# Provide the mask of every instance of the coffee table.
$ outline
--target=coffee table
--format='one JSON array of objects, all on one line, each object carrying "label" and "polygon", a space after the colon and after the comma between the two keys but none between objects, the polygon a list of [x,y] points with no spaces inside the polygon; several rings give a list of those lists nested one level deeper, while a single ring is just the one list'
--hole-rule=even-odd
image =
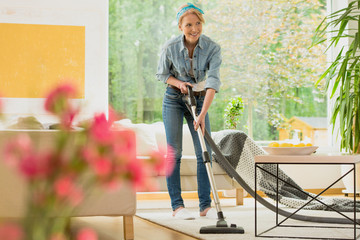
[{"label": "coffee table", "polygon": [[[353,234],[353,238],[331,238],[327,237],[326,239],[356,239],[360,236],[356,235],[357,226],[356,217],[356,209],[355,205],[356,199],[356,176],[355,165],[360,162],[360,155],[322,155],[314,154],[310,155],[263,155],[255,156],[255,193],[257,190],[257,174],[258,170],[267,172],[276,178],[277,185],[276,188],[276,213],[275,226],[268,229],[258,234],[257,201],[257,194],[255,194],[255,237],[280,238],[314,239],[325,239],[320,237],[282,236],[267,235],[265,234],[278,227],[288,227],[293,225],[286,225],[285,222],[311,202],[316,201],[320,202],[350,221],[348,222],[352,224]],[[279,177],[279,166],[286,164],[293,164],[300,165],[298,164],[317,165],[350,165],[353,167],[349,170],[314,197],[305,192],[301,189],[295,186],[292,186],[312,198],[306,204],[302,206],[290,215],[281,221],[279,221],[279,216],[278,212],[279,208],[279,181],[286,182]],[[328,205],[319,200],[318,197],[320,196],[330,188],[346,176],[352,173],[353,175],[354,183],[354,193],[353,200],[354,202],[353,219],[352,219]],[[265,164],[276,164],[276,174],[271,173],[261,167]],[[316,226],[312,225],[311,228],[332,228],[328,226]],[[297,225],[293,227],[311,227],[308,225]],[[336,228],[348,228],[350,227],[341,226],[337,225]]]}]

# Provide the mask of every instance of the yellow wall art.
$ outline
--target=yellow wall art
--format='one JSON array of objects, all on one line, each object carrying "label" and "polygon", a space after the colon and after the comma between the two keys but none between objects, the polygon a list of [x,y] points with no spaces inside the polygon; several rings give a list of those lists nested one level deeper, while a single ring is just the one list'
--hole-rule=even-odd
[{"label": "yellow wall art", "polygon": [[44,98],[51,88],[59,84],[71,82],[78,90],[78,99],[84,98],[85,92],[85,26],[48,25],[32,24],[0,23],[0,91],[1,97],[10,98]]}]

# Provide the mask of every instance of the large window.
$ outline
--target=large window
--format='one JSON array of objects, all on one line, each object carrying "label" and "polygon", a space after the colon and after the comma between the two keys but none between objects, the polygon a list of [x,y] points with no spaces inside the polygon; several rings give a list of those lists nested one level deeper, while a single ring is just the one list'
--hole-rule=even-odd
[{"label": "large window", "polygon": [[[209,112],[213,131],[217,131],[225,128],[224,111],[230,99],[234,97],[241,97],[245,107],[236,129],[245,131],[256,140],[267,140],[278,139],[280,128],[286,126],[285,122],[294,116],[301,117],[327,117],[326,96],[322,91],[321,86],[315,87],[315,83],[326,67],[325,46],[310,47],[314,31],[325,15],[325,0],[206,0],[195,1],[205,12],[206,23],[202,32],[221,44],[223,61],[221,71],[222,89],[216,96]],[[176,21],[176,10],[184,1],[146,0],[142,1],[122,0],[110,0],[109,60],[110,102],[112,106],[134,122],[151,122],[162,121],[161,104],[165,85],[156,80],[155,76],[160,50],[164,42],[171,37],[180,34]]]}]

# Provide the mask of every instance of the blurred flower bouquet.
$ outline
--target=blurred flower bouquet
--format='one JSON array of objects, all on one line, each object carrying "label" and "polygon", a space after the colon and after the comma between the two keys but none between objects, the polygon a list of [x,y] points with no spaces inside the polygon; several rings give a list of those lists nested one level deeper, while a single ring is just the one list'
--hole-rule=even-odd
[{"label": "blurred flower bouquet", "polygon": [[47,96],[45,103],[45,109],[59,118],[59,129],[56,133],[53,146],[45,149],[39,149],[35,147],[34,140],[27,135],[19,135],[15,138],[10,140],[6,146],[3,158],[7,164],[15,168],[27,182],[28,186],[27,212],[21,224],[11,223],[0,223],[0,240],[65,240],[70,239],[85,240],[93,240],[97,239],[96,233],[90,229],[82,229],[73,237],[70,233],[69,218],[86,197],[90,190],[102,188],[110,191],[120,187],[124,184],[132,184],[134,189],[150,187],[147,177],[153,175],[155,171],[166,171],[165,156],[164,151],[149,153],[150,158],[146,160],[136,159],[135,133],[127,129],[112,129],[113,115],[112,113],[107,120],[105,114],[96,114],[91,121],[81,125],[79,129],[73,130],[73,122],[80,109],[72,105],[70,99],[76,96],[76,90],[69,85],[63,85],[58,87]]}]

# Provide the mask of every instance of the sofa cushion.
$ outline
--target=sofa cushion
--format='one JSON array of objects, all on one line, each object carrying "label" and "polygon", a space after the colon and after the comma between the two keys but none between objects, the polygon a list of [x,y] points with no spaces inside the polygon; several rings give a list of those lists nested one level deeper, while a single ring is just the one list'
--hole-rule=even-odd
[{"label": "sofa cushion", "polygon": [[[157,123],[150,124],[148,125],[149,129],[154,132],[156,141],[158,147],[166,148],[167,143],[165,130],[164,123],[162,122],[155,122]],[[183,150],[182,154],[185,155],[195,155],[195,151],[194,150],[192,137],[189,129],[187,124],[183,124]]]},{"label": "sofa cushion", "polygon": [[155,130],[154,132],[150,124],[136,124],[132,123],[130,119],[123,119],[113,123],[114,128],[120,127],[124,127],[130,129],[134,131],[136,135],[136,147],[137,155],[140,156],[144,156],[148,155],[153,151],[159,150],[158,149],[158,147],[155,135]]},{"label": "sofa cushion", "polygon": [[189,125],[185,124],[183,126],[183,150],[182,154],[185,155],[195,155],[195,151],[194,149],[192,137],[188,126]]},{"label": "sofa cushion", "polygon": [[166,148],[167,144],[165,129],[163,122],[155,122],[157,123],[150,124],[149,127],[154,132],[157,145],[160,148]]}]

